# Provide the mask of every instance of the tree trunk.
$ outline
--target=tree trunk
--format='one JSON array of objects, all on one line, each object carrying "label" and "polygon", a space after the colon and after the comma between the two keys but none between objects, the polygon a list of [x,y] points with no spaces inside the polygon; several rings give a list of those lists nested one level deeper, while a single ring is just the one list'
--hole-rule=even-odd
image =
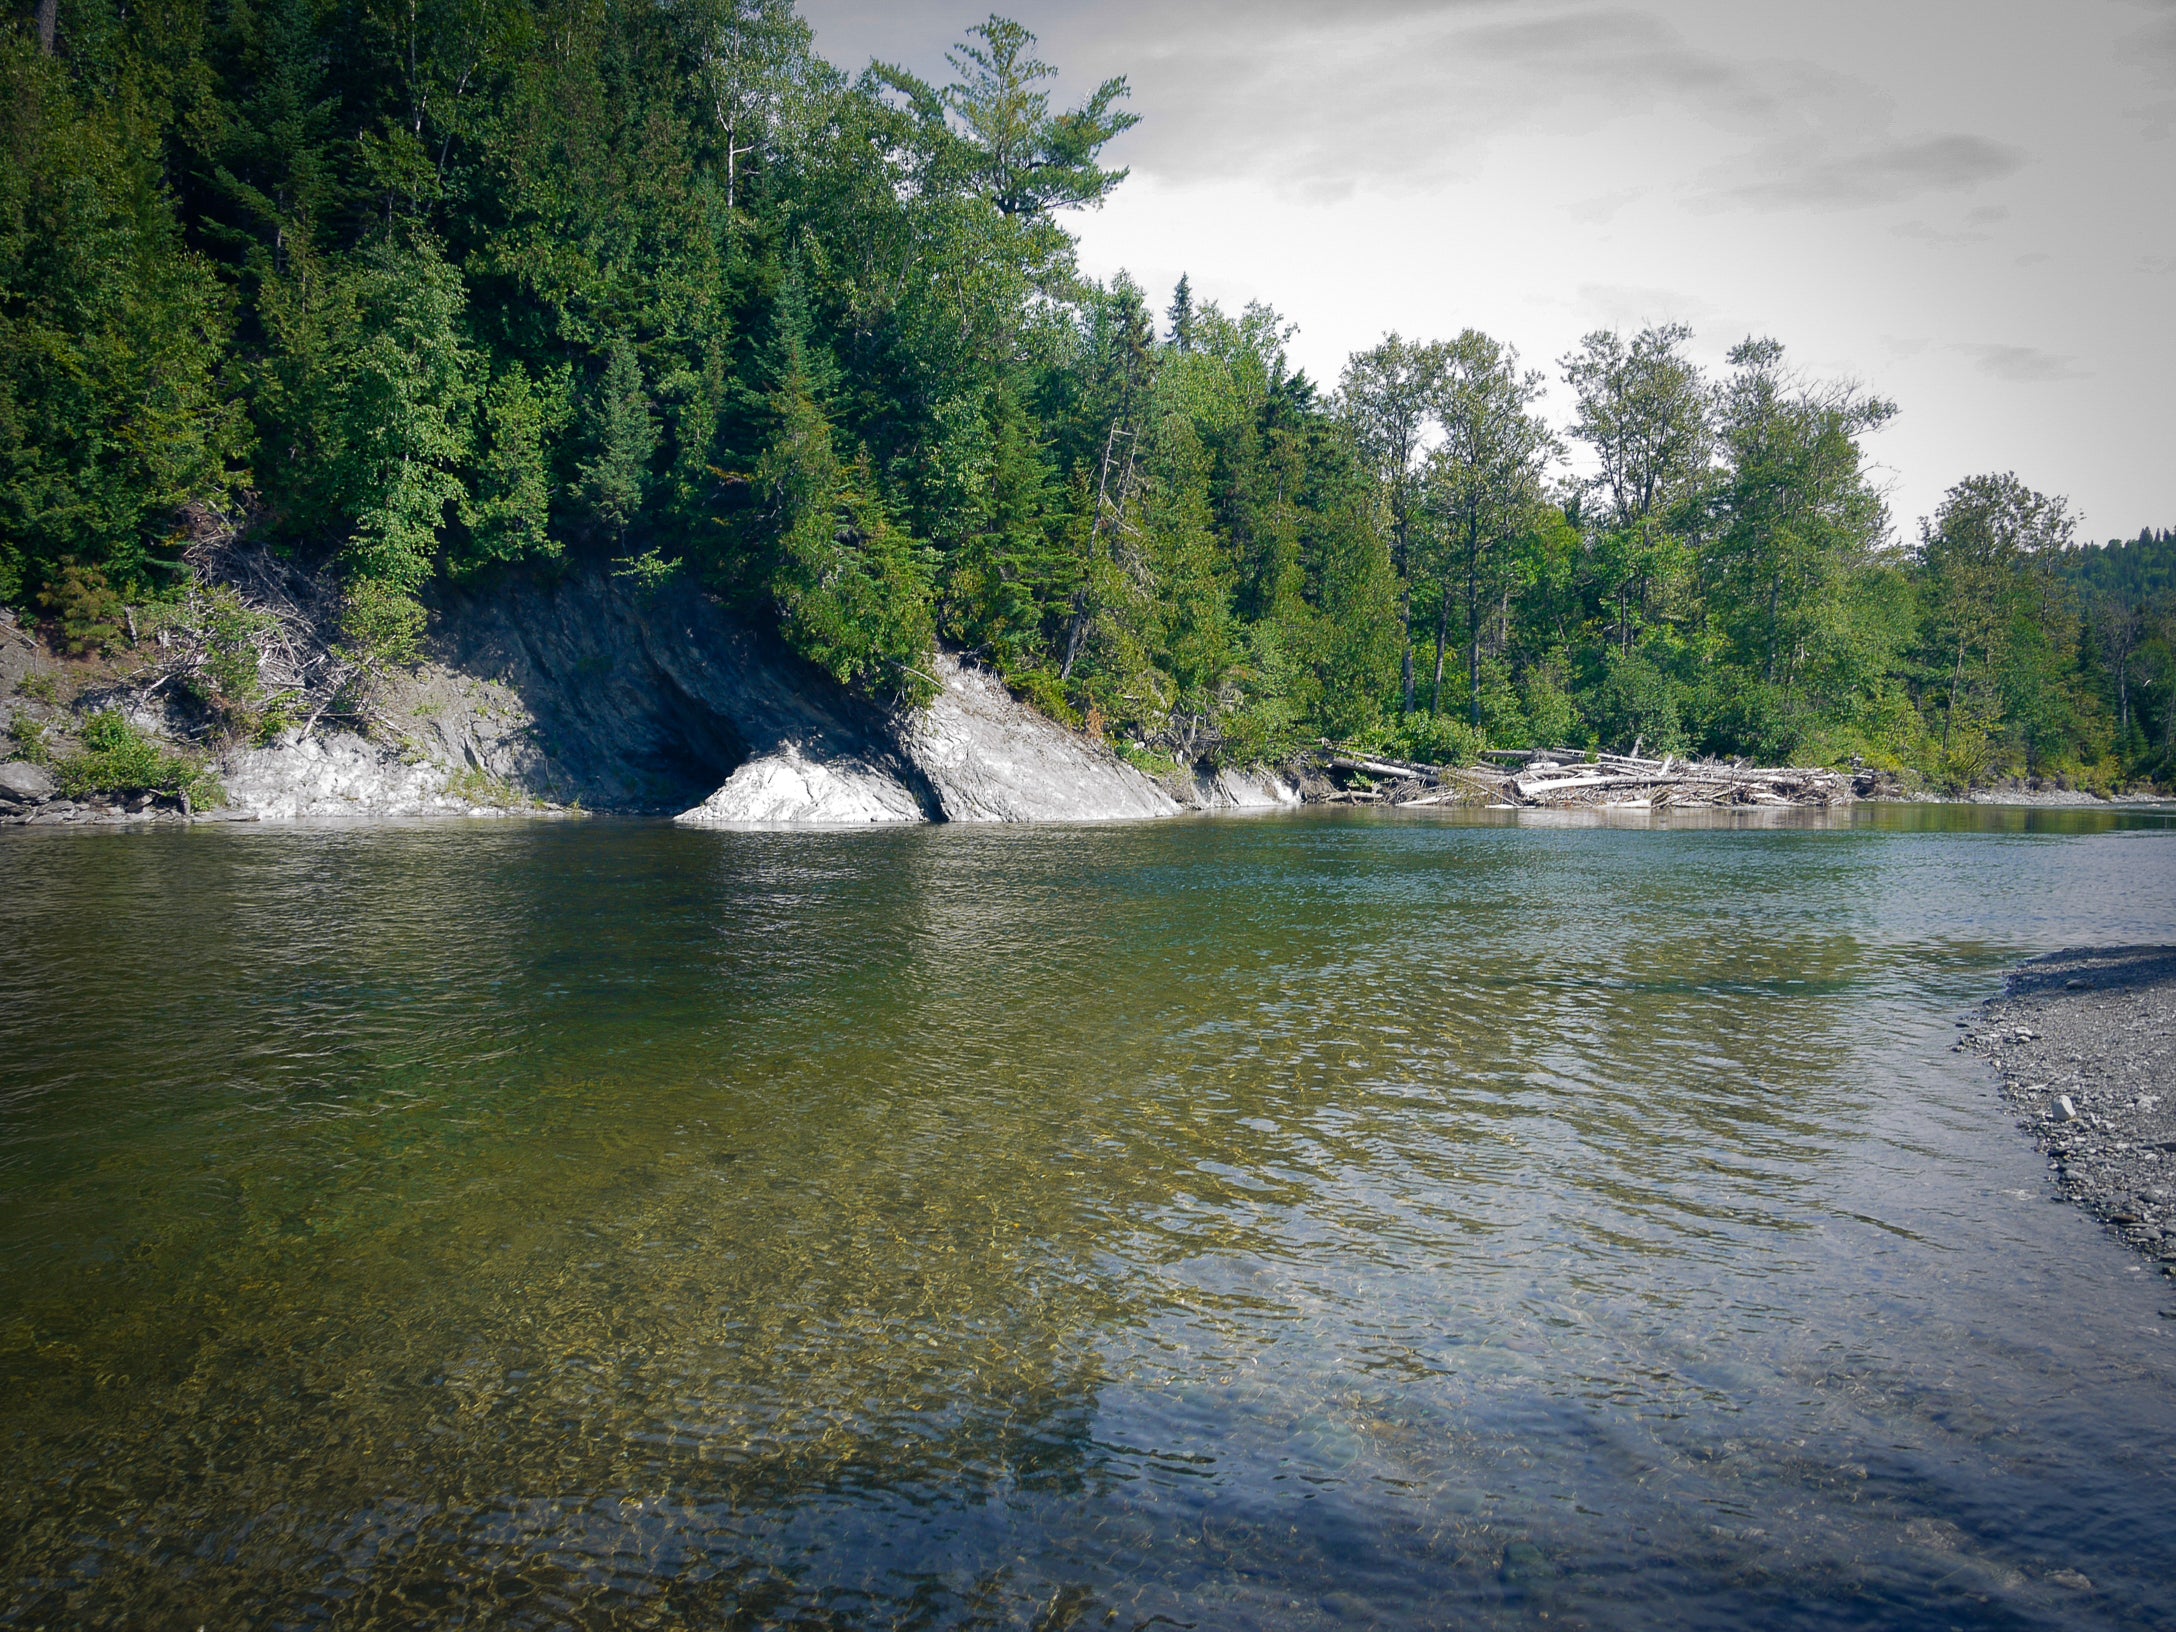
[{"label": "tree trunk", "polygon": [[1949,751],[1958,690],[1960,689],[1965,650],[1965,639],[1960,635],[1959,649],[1952,687],[1945,712],[1945,724],[1943,742],[1943,750],[1945,754]]},{"label": "tree trunk", "polygon": [[[1099,475],[1096,505],[1081,583],[1076,594],[1060,677],[1061,684],[1069,682],[1088,628],[1092,606],[1092,580],[1107,507],[1110,503],[1108,484],[1119,426],[1115,420],[1109,430]],[[1122,476],[1118,504],[1122,514],[1126,487],[1130,479],[1131,461],[1130,455],[1126,475]]]},{"label": "tree trunk", "polygon": [[57,0],[38,0],[36,11],[36,24],[41,51],[46,56],[54,56],[57,46]]},{"label": "tree trunk", "polygon": [[1481,708],[1479,696],[1479,667],[1480,645],[1478,560],[1479,550],[1477,528],[1469,531],[1467,587],[1468,667],[1470,722],[1477,731],[1481,722]]},{"label": "tree trunk", "polygon": [[1764,670],[1764,682],[1773,685],[1775,677],[1778,611],[1780,595],[1780,574],[1771,578],[1771,590],[1769,598],[1767,622],[1767,649]]},{"label": "tree trunk", "polygon": [[1409,582],[1405,587],[1401,607],[1402,683],[1403,701],[1402,712],[1408,716],[1414,712],[1415,684],[1411,627],[1411,590]]},{"label": "tree trunk", "polygon": [[1440,713],[1440,697],[1446,658],[1449,610],[1451,602],[1450,585],[1446,582],[1439,587],[1439,615],[1436,636],[1434,681],[1431,699],[1430,716],[1437,717]]}]

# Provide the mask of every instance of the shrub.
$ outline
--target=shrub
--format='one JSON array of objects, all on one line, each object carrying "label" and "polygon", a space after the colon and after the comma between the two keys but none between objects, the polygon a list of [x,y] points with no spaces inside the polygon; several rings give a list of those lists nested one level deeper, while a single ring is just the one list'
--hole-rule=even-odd
[{"label": "shrub", "polygon": [[416,597],[396,584],[374,578],[352,579],[345,591],[340,630],[341,654],[366,667],[404,666],[421,661],[421,638],[426,625],[426,612]]},{"label": "shrub", "polygon": [[81,731],[82,751],[56,760],[54,766],[61,792],[74,799],[96,794],[158,793],[178,797],[186,795],[194,804],[211,806],[221,801],[221,791],[200,763],[184,756],[168,753],[137,731],[117,711],[107,710],[91,716]]},{"label": "shrub", "polygon": [[1360,739],[1363,746],[1393,758],[1416,763],[1468,765],[1478,759],[1486,745],[1481,733],[1463,720],[1415,713],[1386,723]]},{"label": "shrub", "polygon": [[1593,716],[1603,742],[1628,753],[1638,746],[1651,753],[1683,753],[1686,744],[1676,691],[1668,675],[1643,653],[1612,654],[1606,674],[1594,697]]},{"label": "shrub", "polygon": [[39,594],[39,602],[56,617],[64,644],[71,655],[82,656],[119,646],[125,609],[120,595],[111,588],[102,570],[68,564],[51,586]]},{"label": "shrub", "polygon": [[1185,769],[1174,755],[1159,752],[1138,742],[1122,741],[1116,745],[1116,752],[1131,766],[1151,776],[1162,778],[1182,775]]},{"label": "shrub", "polygon": [[1565,682],[1564,664],[1558,657],[1530,668],[1522,683],[1523,712],[1526,724],[1527,746],[1542,748],[1567,748],[1587,738],[1574,700]]},{"label": "shrub", "polygon": [[1010,690],[1019,698],[1047,716],[1075,729],[1083,727],[1083,716],[1072,706],[1064,685],[1055,672],[1043,667],[1021,667],[1007,671],[1004,678]]},{"label": "shrub", "polygon": [[199,631],[203,644],[203,674],[215,691],[213,700],[229,711],[245,707],[256,700],[261,690],[260,657],[256,638],[272,626],[273,619],[248,607],[231,587],[217,586],[206,595]]},{"label": "shrub", "polygon": [[22,714],[16,714],[10,721],[8,729],[9,737],[14,746],[14,756],[35,764],[49,763],[50,755],[46,740],[46,727]]}]

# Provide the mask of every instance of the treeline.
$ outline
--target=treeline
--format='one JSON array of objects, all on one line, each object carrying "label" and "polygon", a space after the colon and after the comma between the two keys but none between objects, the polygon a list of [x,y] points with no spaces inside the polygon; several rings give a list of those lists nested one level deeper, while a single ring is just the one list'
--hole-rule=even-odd
[{"label": "treeline", "polygon": [[1062,108],[1027,31],[997,16],[967,32],[943,87],[882,63],[851,80],[814,55],[808,29],[782,0],[147,0],[43,0],[0,41],[0,588],[79,649],[125,640],[125,606],[173,594],[191,529],[231,523],[338,564],[349,650],[381,665],[413,657],[435,585],[602,560],[649,595],[728,597],[847,684],[909,706],[926,695],[936,641],[976,652],[1036,704],[1141,755],[1254,760],[1328,735],[1439,758],[1530,742],[1896,763],[1952,783],[2012,770],[2104,780],[2170,768],[2167,540],[2154,570],[2096,578],[2072,549],[2068,511],[2004,476],[1962,482],[1909,546],[1898,544],[1862,447],[1894,410],[1862,389],[1799,378],[1772,341],[1746,341],[1714,380],[1689,361],[1683,329],[1592,335],[1558,366],[1577,412],[1560,430],[1537,413],[1543,377],[1490,337],[1383,342],[1326,390],[1291,368],[1279,317],[1082,277],[1062,218],[1120,183],[1101,152],[1133,120],[1120,79]]}]

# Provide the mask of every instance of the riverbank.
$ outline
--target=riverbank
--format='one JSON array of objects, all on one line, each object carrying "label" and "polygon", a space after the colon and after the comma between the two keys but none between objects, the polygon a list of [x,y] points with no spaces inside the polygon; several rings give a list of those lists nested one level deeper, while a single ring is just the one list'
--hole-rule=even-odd
[{"label": "riverbank", "polygon": [[[924,709],[896,710],[848,690],[710,596],[669,604],[594,567],[546,576],[510,575],[488,589],[436,597],[420,663],[365,675],[341,654],[333,586],[262,549],[224,544],[198,563],[206,582],[247,588],[254,653],[246,707],[220,688],[219,662],[201,631],[175,624],[101,657],[64,657],[9,615],[0,615],[0,729],[23,757],[0,767],[0,823],[50,825],[200,817],[231,820],[396,819],[608,812],[668,816],[696,827],[853,827],[924,822],[1080,822],[1273,809],[1300,803],[1302,789],[1274,770],[1137,765],[1105,742],[1033,710],[969,655],[941,650],[931,660],[938,692]],[[86,792],[59,775],[92,720],[117,721],[145,751],[202,767],[196,811],[176,789]]]},{"label": "riverbank", "polygon": [[2005,997],[1985,1005],[1956,1047],[1984,1054],[2003,1077],[2003,1096],[2023,1128],[2048,1155],[2058,1190],[2172,1277],[2176,1277],[2176,946],[2071,950],[2033,960],[2013,973]]},{"label": "riverbank", "polygon": [[[670,816],[691,827],[858,827],[925,822],[1081,822],[1288,809],[1307,803],[1658,811],[1673,808],[1813,807],[1921,798],[1888,773],[1659,760],[1581,751],[1490,756],[1524,765],[1409,766],[1325,743],[1279,766],[1184,765],[1068,727],[1016,698],[997,674],[958,652],[934,654],[935,696],[925,709],[898,712],[851,693],[709,597],[668,605],[596,568],[507,578],[488,589],[436,596],[422,663],[365,677],[340,651],[335,586],[281,556],[228,541],[206,546],[198,570],[247,604],[254,679],[236,692],[222,665],[241,661],[187,619],[161,624],[106,656],[68,657],[0,610],[0,728],[19,757],[0,765],[0,825],[98,825],[181,820],[418,819],[621,813]],[[194,809],[182,785],[58,777],[93,721],[119,724],[169,769],[201,768]],[[2111,802],[2081,790],[2018,784],[1983,791],[1965,802],[2092,806]]]}]

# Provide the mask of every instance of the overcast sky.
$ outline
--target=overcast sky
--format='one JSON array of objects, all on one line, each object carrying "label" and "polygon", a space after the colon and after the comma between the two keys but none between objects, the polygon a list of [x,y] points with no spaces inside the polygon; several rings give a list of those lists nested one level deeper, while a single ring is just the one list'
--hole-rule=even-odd
[{"label": "overcast sky", "polygon": [[[2176,525],[2176,0],[1102,0],[1019,0],[1006,11],[1034,29],[1069,101],[1109,74],[1127,75],[1142,123],[1109,150],[1133,175],[1101,211],[1072,216],[1089,272],[1132,271],[1161,307],[1182,269],[1201,292],[1233,307],[1262,299],[1299,324],[1296,359],[1328,385],[1348,353],[1392,330],[1428,338],[1481,327],[1546,369],[1591,327],[1685,321],[1709,362],[1750,332],[1775,336],[1808,372],[1855,378],[1898,401],[1902,415],[1872,443],[1904,531],[1962,475],[2003,468],[2074,501],[2093,539]],[[850,70],[878,55],[943,83],[945,48],[980,12],[925,0],[803,0],[821,51]]]}]

